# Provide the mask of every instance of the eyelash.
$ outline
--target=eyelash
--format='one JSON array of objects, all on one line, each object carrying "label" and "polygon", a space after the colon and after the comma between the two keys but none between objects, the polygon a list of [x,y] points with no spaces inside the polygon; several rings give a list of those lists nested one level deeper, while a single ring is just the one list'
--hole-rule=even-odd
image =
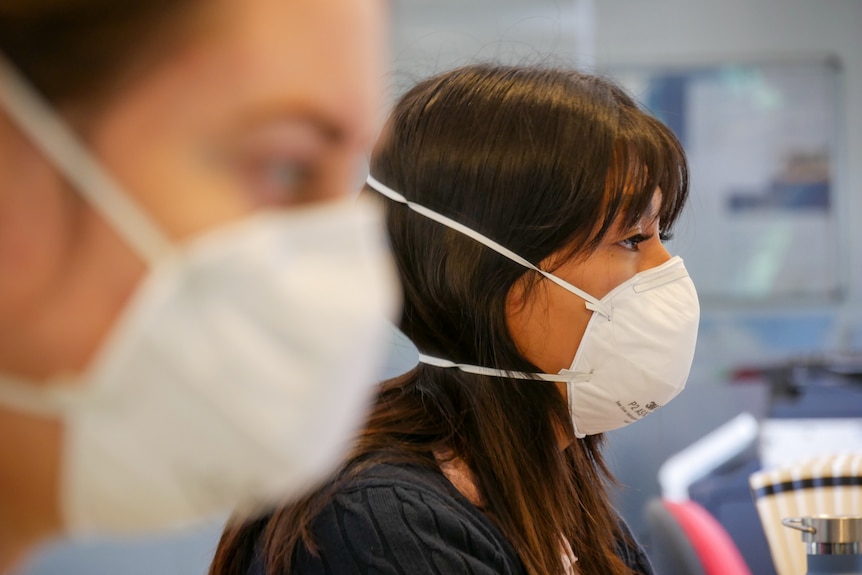
[{"label": "eyelash", "polygon": [[267,181],[270,185],[294,189],[298,188],[308,176],[308,168],[303,165],[299,165],[289,162],[280,161],[282,162],[273,162],[263,167]]},{"label": "eyelash", "polygon": [[653,237],[652,235],[646,235],[639,233],[626,238],[619,243],[627,249],[631,251],[638,251],[638,245],[643,242]]},{"label": "eyelash", "polygon": [[[648,240],[655,236],[651,235],[653,234],[647,235],[639,233],[622,240],[620,243],[624,245],[624,247],[632,251],[638,251],[638,245],[643,242]],[[668,241],[673,238],[673,234],[669,232],[659,232],[659,239],[663,242]]]},{"label": "eyelash", "polygon": [[279,159],[266,158],[253,162],[248,169],[249,182],[267,204],[275,205],[280,204],[293,203],[302,198],[311,176],[312,168],[306,164]]}]

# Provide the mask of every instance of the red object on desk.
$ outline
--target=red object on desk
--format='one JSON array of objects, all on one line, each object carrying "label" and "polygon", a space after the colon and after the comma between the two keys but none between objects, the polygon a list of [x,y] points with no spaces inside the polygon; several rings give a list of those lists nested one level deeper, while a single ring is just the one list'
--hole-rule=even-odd
[{"label": "red object on desk", "polygon": [[677,502],[664,500],[662,504],[674,518],[685,533],[702,564],[706,575],[752,575],[750,571],[738,549],[726,531],[711,514],[698,504],[692,501]]}]

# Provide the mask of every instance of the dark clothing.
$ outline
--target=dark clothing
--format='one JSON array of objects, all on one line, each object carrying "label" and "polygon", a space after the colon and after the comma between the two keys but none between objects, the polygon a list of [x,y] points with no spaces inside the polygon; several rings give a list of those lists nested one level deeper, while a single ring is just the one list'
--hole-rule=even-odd
[{"label": "dark clothing", "polygon": [[[523,575],[525,570],[514,549],[482,511],[471,503],[440,473],[420,466],[379,464],[363,472],[338,490],[333,499],[313,522],[313,531],[318,548],[317,558],[302,547],[292,572],[304,575],[427,575],[469,574],[476,575]],[[639,575],[653,575],[652,570],[642,550],[625,542],[618,542],[618,554]],[[266,575],[258,559],[248,575]]]}]

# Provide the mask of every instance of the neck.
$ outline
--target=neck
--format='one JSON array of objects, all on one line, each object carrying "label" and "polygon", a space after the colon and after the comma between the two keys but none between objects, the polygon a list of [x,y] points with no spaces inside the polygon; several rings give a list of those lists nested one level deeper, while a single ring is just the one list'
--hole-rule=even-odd
[{"label": "neck", "polygon": [[483,504],[481,496],[476,486],[474,476],[471,470],[461,458],[455,456],[451,453],[439,453],[435,452],[435,458],[441,470],[445,476],[462,495],[475,506],[482,508]]},{"label": "neck", "polygon": [[[435,451],[434,456],[440,469],[446,477],[468,500],[479,508],[483,507],[482,498],[476,486],[473,472],[461,458],[456,456],[450,451]],[[571,446],[572,441],[571,436],[562,429],[556,428],[558,446],[561,452]],[[565,396],[565,388],[563,391]]]}]

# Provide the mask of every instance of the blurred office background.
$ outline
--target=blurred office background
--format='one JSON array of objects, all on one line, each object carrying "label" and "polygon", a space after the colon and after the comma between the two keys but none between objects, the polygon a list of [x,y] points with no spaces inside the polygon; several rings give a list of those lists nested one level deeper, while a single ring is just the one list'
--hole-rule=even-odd
[{"label": "blurred office background", "polygon": [[[622,513],[649,546],[650,534],[643,519],[644,502],[659,495],[658,468],[665,460],[744,411],[762,421],[776,415],[776,403],[806,395],[793,387],[823,377],[819,367],[862,351],[862,0],[491,0],[399,0],[393,4],[393,95],[425,75],[477,59],[574,65],[616,77],[675,129],[690,153],[693,174],[691,206],[670,247],[683,255],[703,298],[699,347],[687,390],[669,406],[632,427],[609,434],[608,457],[623,486],[617,503]],[[94,541],[54,544],[35,557],[23,568],[23,575],[204,574],[222,526],[213,523],[198,530],[133,541]],[[737,480],[735,494],[711,508],[736,538],[755,574],[770,572],[761,541],[747,542],[735,524],[758,521]],[[860,441],[861,432],[854,436],[853,418],[862,418],[862,408],[852,393],[845,402],[831,379],[828,394],[817,397],[811,413],[799,410],[799,417],[833,417],[844,422],[847,442]],[[405,360],[393,356],[390,372],[402,368]],[[792,401],[777,410],[793,412]]]}]

